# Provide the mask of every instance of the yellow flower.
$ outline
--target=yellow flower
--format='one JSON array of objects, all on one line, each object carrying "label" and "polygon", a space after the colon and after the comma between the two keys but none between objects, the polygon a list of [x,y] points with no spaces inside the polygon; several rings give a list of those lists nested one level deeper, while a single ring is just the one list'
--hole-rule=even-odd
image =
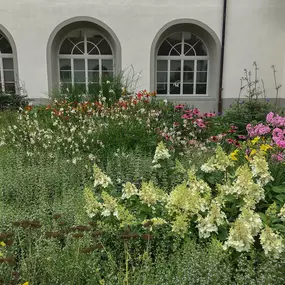
[{"label": "yellow flower", "polygon": [[273,148],[269,145],[267,144],[263,144],[260,146],[260,150],[266,152],[270,149],[271,149]]},{"label": "yellow flower", "polygon": [[29,285],[29,282],[26,282],[21,285]]},{"label": "yellow flower", "polygon": [[253,149],[250,154],[250,156],[252,156],[256,154],[257,152],[257,150],[255,149]]},{"label": "yellow flower", "polygon": [[254,146],[260,139],[260,137],[255,137],[257,138],[254,138],[251,142]]},{"label": "yellow flower", "polygon": [[239,151],[237,148],[236,150],[231,153],[230,155],[230,159],[234,161],[237,161],[238,160],[236,156],[238,155]]},{"label": "yellow flower", "polygon": [[3,247],[7,245],[2,241],[1,243],[0,241],[0,246]]}]

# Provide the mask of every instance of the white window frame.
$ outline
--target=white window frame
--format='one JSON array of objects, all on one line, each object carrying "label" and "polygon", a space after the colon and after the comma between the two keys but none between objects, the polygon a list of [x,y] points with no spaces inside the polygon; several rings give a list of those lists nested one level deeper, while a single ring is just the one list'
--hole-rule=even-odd
[{"label": "white window frame", "polygon": [[[5,87],[5,83],[13,83],[15,87],[15,92],[17,91],[16,86],[17,88],[15,80],[16,76],[14,64],[15,61],[13,53],[1,53],[1,48],[0,50],[0,82],[2,87],[1,89],[2,93],[5,93],[6,91]],[[13,61],[13,69],[4,69],[3,59],[12,59]],[[14,74],[14,81],[7,81],[5,80],[4,71],[12,71]],[[0,41],[4,38],[9,42],[7,38],[1,33],[0,34]]]},{"label": "white window frame", "polygon": [[[103,83],[102,82],[102,60],[112,60],[112,70],[113,75],[115,74],[114,57],[114,52],[112,46],[108,40],[101,33],[97,32],[97,35],[100,35],[109,45],[111,49],[112,53],[112,55],[102,55],[101,56],[99,47],[93,43],[94,47],[92,50],[96,47],[100,55],[91,55],[87,53],[87,43],[91,43],[87,40],[87,33],[86,33],[88,29],[77,29],[73,31],[70,32],[78,31],[79,30],[83,32],[83,41],[82,41],[78,43],[74,44],[72,51],[75,49],[78,44],[84,42],[84,49],[83,54],[60,54],[60,49],[63,43],[68,37],[68,35],[64,37],[59,46],[58,57],[58,72],[59,84],[65,83],[67,82],[61,82],[60,75],[60,60],[63,59],[69,59],[71,62],[71,83],[73,87],[76,83],[74,81],[74,60],[77,59],[84,59],[85,63],[85,82],[79,83],[81,84],[85,83],[86,91],[87,93],[88,91],[88,87],[91,82],[89,81],[88,72],[89,74],[88,65],[88,60],[90,60],[95,59],[99,61],[99,84]],[[96,32],[96,30],[92,31]]]},{"label": "white window frame", "polygon": [[[200,41],[202,42],[206,49],[207,55],[205,56],[190,56],[184,55],[185,33],[187,32],[175,32],[174,34],[182,33],[182,41],[179,43],[174,45],[170,50],[168,55],[158,55],[159,50],[161,46],[172,34],[171,34],[166,37],[161,43],[158,48],[156,53],[155,76],[155,81],[156,91],[158,86],[157,75],[158,71],[157,68],[157,64],[159,60],[163,60],[167,61],[167,94],[157,94],[157,96],[183,96],[187,97],[191,96],[208,97],[209,79],[210,61],[209,52],[205,44],[200,37],[194,34],[199,40],[197,43],[192,46],[187,52],[187,53],[192,49],[196,52],[194,48],[196,44]],[[184,66],[184,60],[189,61],[194,61],[194,69],[193,90],[193,94],[183,94]],[[206,94],[196,94],[197,76],[197,61],[200,60],[207,61],[207,75],[207,81],[205,82],[206,86]],[[181,63],[181,69],[180,82],[178,82],[180,89],[180,94],[170,94],[171,89],[170,78],[171,69],[170,65],[172,60],[179,60]],[[175,46],[180,45],[181,43],[181,55],[169,55],[174,48],[178,52],[175,48]]]}]

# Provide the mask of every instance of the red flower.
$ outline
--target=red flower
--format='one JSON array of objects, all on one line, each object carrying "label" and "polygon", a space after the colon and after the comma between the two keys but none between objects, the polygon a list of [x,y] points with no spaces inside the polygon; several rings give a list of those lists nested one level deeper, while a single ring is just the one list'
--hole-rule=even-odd
[{"label": "red flower", "polygon": [[218,142],[219,140],[217,136],[211,136],[210,139],[212,142]]}]

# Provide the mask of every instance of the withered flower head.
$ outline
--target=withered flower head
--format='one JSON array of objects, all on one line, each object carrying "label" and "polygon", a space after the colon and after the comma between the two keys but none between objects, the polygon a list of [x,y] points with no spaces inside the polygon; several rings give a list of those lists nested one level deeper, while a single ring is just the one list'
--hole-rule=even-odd
[{"label": "withered flower head", "polygon": [[73,237],[79,239],[77,238],[82,238],[84,235],[81,233],[76,233],[72,235]]},{"label": "withered flower head", "polygon": [[61,232],[46,232],[45,236],[48,238],[60,238],[64,237],[64,234]]},{"label": "withered flower head", "polygon": [[6,233],[0,233],[0,240],[4,240],[4,241],[8,238],[10,238],[14,236],[14,233],[10,232]]},{"label": "withered flower head", "polygon": [[53,219],[58,220],[60,217],[61,219],[61,214],[54,214],[53,217]]},{"label": "withered flower head", "polygon": [[92,229],[90,227],[82,225],[78,225],[78,226],[71,227],[70,229],[73,231],[79,231],[82,232],[89,231]]},{"label": "withered flower head", "polygon": [[148,240],[152,239],[153,236],[149,234],[142,234],[141,236],[144,240]]}]

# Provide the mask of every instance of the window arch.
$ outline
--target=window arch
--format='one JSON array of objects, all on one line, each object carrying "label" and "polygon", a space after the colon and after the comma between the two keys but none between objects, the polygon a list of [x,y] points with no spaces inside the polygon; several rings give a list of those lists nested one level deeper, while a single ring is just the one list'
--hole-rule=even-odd
[{"label": "window arch", "polygon": [[151,51],[150,64],[151,68],[150,73],[150,86],[151,90],[155,90],[159,96],[166,97],[175,100],[184,100],[183,98],[190,100],[206,100],[217,101],[219,90],[220,49],[220,42],[218,37],[213,30],[203,23],[199,21],[191,19],[178,19],[164,25],[158,32],[155,37],[152,44]]},{"label": "window arch", "polygon": [[10,42],[8,39],[0,29],[0,93],[15,93],[16,91],[16,87],[14,61],[14,55],[12,47]]},{"label": "window arch", "polygon": [[178,32],[170,35],[163,41],[158,50],[156,59],[157,61],[157,68],[156,72],[157,80],[156,85],[157,93],[159,94],[198,95],[207,95],[208,64],[209,60],[207,48],[201,39],[197,36],[189,32]]},{"label": "window arch", "polygon": [[119,41],[115,34],[107,25],[100,21],[91,17],[81,17],[81,16],[66,20],[55,28],[50,37],[48,42],[47,49],[48,79],[50,93],[54,89],[65,88],[73,86],[78,86],[83,92],[88,91],[88,87],[93,83],[97,83],[117,75],[121,70],[121,46]]}]

